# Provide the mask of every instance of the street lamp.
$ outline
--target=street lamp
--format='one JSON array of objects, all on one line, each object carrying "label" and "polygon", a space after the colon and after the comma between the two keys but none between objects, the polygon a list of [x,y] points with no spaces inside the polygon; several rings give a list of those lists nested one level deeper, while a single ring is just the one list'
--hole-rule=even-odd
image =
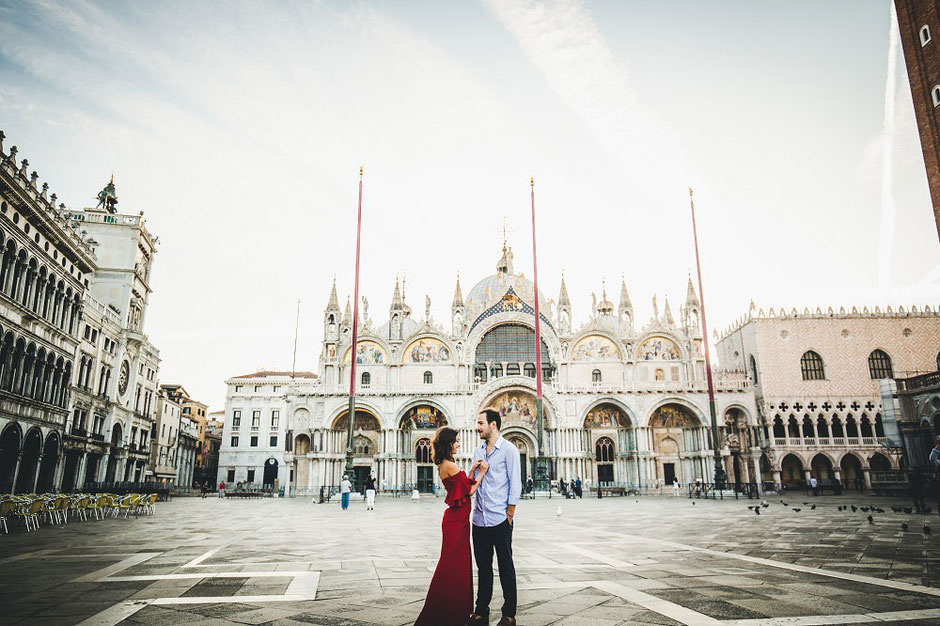
[{"label": "street lamp", "polygon": [[693,195],[693,190],[690,186],[689,190],[695,253],[701,310],[701,321],[703,336],[703,344],[709,401],[714,457],[714,483],[716,489],[723,490],[727,479],[726,473],[724,470],[720,452],[719,438],[712,373],[710,361],[704,292],[703,291],[701,267],[700,263]]}]

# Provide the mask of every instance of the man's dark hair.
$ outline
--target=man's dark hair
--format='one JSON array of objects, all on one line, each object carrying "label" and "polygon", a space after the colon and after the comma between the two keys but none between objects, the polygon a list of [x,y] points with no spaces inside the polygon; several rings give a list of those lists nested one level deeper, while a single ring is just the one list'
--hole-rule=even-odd
[{"label": "man's dark hair", "polygon": [[495,410],[487,408],[479,412],[486,415],[486,420],[487,424],[495,422],[497,429],[501,429],[501,417],[499,412]]}]

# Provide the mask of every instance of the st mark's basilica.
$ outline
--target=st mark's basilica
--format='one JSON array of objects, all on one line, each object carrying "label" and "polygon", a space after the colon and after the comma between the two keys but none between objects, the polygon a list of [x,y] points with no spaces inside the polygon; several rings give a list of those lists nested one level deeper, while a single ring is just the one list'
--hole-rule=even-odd
[{"label": "st mark's basilica", "polygon": [[[502,435],[522,452],[523,478],[533,475],[537,449],[533,284],[513,268],[513,251],[504,244],[493,274],[478,281],[464,298],[458,277],[453,296],[449,329],[432,321],[428,300],[423,314],[414,314],[396,280],[386,320],[373,320],[364,297],[357,346],[351,349],[352,311],[348,300],[341,310],[334,283],[323,317],[323,340],[318,373],[263,371],[229,379],[219,479],[285,486],[293,493],[312,493],[324,485],[338,485],[344,470],[348,415],[349,365],[355,357],[357,384],[354,445],[357,484],[371,471],[385,488],[431,490],[436,477],[430,455],[430,437],[442,424],[457,428],[461,436],[461,464],[467,464],[479,439],[474,429],[477,412],[491,406],[503,417]],[[615,305],[604,287],[579,325],[562,276],[557,301],[540,298],[545,435],[544,446],[552,478],[645,487],[712,477],[713,458],[698,297],[690,279],[686,297],[675,317],[668,300],[658,305],[654,296],[651,320],[637,320],[625,282]],[[759,449],[754,395],[744,372],[715,372],[716,401],[725,469],[732,482],[759,482]],[[242,475],[234,468],[259,468]]]}]

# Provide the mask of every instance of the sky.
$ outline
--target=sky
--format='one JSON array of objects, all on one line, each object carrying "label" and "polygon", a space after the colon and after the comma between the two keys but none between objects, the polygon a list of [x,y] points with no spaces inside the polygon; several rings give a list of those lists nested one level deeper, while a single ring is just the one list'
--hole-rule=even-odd
[{"label": "sky", "polygon": [[363,2],[117,2],[0,0],[0,128],[69,208],[88,207],[113,172],[122,212],[144,212],[150,231],[160,237],[145,331],[161,353],[160,382],[181,384],[213,410],[223,409],[226,378],[262,369],[291,369],[297,301],[300,309],[297,369],[317,370],[325,308],[334,276],[342,304],[353,289],[358,169],[365,166],[360,290],[376,323],[386,321],[396,278],[405,277],[407,300],[420,319],[428,294],[433,318],[449,329],[450,305],[458,272],[465,296],[474,283],[495,271],[505,224],[518,271],[532,277],[529,177],[535,177],[540,289],[556,300],[562,271],[572,300],[575,327],[588,320],[593,292],[616,301],[624,278],[640,322],[650,319],[653,295],[677,312],[695,268],[688,189],[693,186],[709,329],[720,330],[747,313],[751,299],[761,308],[939,305],[940,253],[902,52],[891,56],[891,5],[888,0],[756,3],[646,2],[554,0]]}]

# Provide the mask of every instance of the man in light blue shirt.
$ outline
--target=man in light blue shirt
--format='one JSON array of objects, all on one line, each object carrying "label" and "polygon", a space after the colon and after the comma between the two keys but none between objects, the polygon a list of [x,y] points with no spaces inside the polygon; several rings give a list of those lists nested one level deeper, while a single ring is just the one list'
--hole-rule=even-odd
[{"label": "man in light blue shirt", "polygon": [[474,551],[479,576],[477,598],[475,609],[468,624],[489,624],[489,604],[492,598],[493,578],[492,560],[495,549],[504,601],[501,611],[502,617],[496,626],[514,626],[516,622],[517,594],[515,570],[512,558],[512,534],[515,509],[519,501],[522,489],[520,459],[519,450],[500,436],[501,416],[496,410],[486,409],[478,415],[476,428],[482,442],[474,452],[474,465],[485,463],[489,466],[476,492],[472,517],[472,531]]}]

